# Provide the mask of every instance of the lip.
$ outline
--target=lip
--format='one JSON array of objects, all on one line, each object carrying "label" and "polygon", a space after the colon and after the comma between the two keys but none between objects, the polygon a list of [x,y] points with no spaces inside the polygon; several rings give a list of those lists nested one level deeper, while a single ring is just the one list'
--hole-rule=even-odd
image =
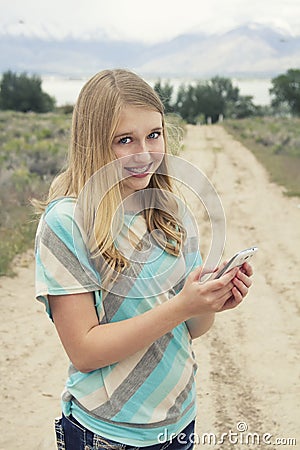
[{"label": "lip", "polygon": [[151,161],[151,163],[141,166],[143,165],[128,167],[124,167],[125,170],[130,173],[130,176],[137,178],[141,178],[145,177],[149,175],[149,171],[153,163]]}]

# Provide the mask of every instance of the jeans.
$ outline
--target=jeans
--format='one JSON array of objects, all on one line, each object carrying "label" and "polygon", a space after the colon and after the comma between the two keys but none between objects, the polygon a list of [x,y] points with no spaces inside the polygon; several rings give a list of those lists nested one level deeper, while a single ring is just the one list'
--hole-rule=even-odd
[{"label": "jeans", "polygon": [[169,441],[145,447],[138,447],[134,447],[104,438],[88,430],[78,422],[72,416],[66,417],[63,414],[62,418],[55,420],[55,430],[58,450],[137,450],[141,448],[145,450],[191,450],[193,447],[193,439],[188,439],[193,435],[195,422],[191,422],[178,436]]}]

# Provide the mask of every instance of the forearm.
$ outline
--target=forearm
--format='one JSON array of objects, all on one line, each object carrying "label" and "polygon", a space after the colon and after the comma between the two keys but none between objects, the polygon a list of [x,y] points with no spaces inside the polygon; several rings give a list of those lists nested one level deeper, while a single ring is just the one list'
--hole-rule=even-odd
[{"label": "forearm", "polygon": [[127,358],[149,346],[158,339],[186,320],[184,311],[175,297],[170,301],[162,304],[138,316],[122,321],[106,324],[96,325],[89,331],[81,341],[75,358],[73,363],[80,371],[87,372],[109,365]]},{"label": "forearm", "polygon": [[209,314],[205,314],[193,317],[185,322],[189,330],[192,339],[198,338],[199,337],[207,332],[212,326],[214,322],[215,317],[215,313],[207,313]]}]

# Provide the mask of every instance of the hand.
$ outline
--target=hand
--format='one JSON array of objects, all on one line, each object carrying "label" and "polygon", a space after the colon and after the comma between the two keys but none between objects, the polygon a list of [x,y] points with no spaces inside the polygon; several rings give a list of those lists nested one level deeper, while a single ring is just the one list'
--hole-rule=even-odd
[{"label": "hand", "polygon": [[253,274],[253,269],[249,263],[244,263],[238,271],[232,281],[233,285],[234,285],[231,291],[232,295],[226,302],[223,306],[222,310],[232,309],[239,305],[246,296],[252,284],[252,280],[250,278]]},{"label": "hand", "polygon": [[186,315],[186,319],[185,320],[198,315],[207,314],[218,312],[228,308],[229,305],[225,306],[228,301],[233,297],[232,291],[235,287],[233,281],[239,270],[238,268],[234,268],[218,279],[209,280],[202,283],[198,280],[204,275],[202,266],[192,272],[187,278],[182,290],[178,295],[178,300]]}]

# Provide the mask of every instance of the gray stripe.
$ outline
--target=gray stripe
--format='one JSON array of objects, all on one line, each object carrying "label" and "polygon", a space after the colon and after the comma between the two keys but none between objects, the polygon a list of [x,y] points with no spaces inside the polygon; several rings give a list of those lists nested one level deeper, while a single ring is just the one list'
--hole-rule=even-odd
[{"label": "gray stripe", "polygon": [[77,280],[80,285],[86,289],[95,290],[99,290],[100,286],[97,282],[95,276],[90,269],[84,266],[79,260],[76,255],[74,255],[64,243],[52,230],[46,222],[45,222],[41,231],[41,241],[73,277]]},{"label": "gray stripe", "polygon": [[[113,292],[108,293],[103,302],[103,309],[105,314],[100,323],[109,323],[117,312],[133,287],[136,282],[138,277],[143,269],[144,265],[147,261],[146,256],[150,259],[152,252],[150,251],[144,252],[141,254],[140,250],[135,250],[131,257],[132,261],[128,269],[118,276],[118,278],[115,282],[113,288]],[[149,248],[149,234],[147,231],[141,239],[140,242],[144,248]]]},{"label": "gray stripe", "polygon": [[187,398],[190,392],[194,382],[194,373],[192,373],[190,378],[187,384],[183,390],[178,396],[174,404],[168,411],[166,418],[167,422],[171,420],[170,424],[171,423],[173,422],[175,417],[178,417],[181,413],[181,411],[182,405]]},{"label": "gray stripe", "polygon": [[113,393],[109,401],[92,411],[96,416],[100,417],[111,418],[117,414],[130,399],[139,389],[159,364],[164,355],[166,349],[173,336],[172,332],[169,332],[153,343],[146,353],[137,364],[122,383],[117,388]]},{"label": "gray stripe", "polygon": [[[113,288],[113,292],[108,293],[103,301],[103,309],[105,313],[103,318],[100,323],[109,323],[117,312],[123,303],[126,299],[127,295],[134,285],[137,277],[143,268],[139,263],[133,263],[125,273],[120,275],[121,279],[117,279],[115,283]],[[114,292],[116,292],[120,291],[121,296]]]}]

